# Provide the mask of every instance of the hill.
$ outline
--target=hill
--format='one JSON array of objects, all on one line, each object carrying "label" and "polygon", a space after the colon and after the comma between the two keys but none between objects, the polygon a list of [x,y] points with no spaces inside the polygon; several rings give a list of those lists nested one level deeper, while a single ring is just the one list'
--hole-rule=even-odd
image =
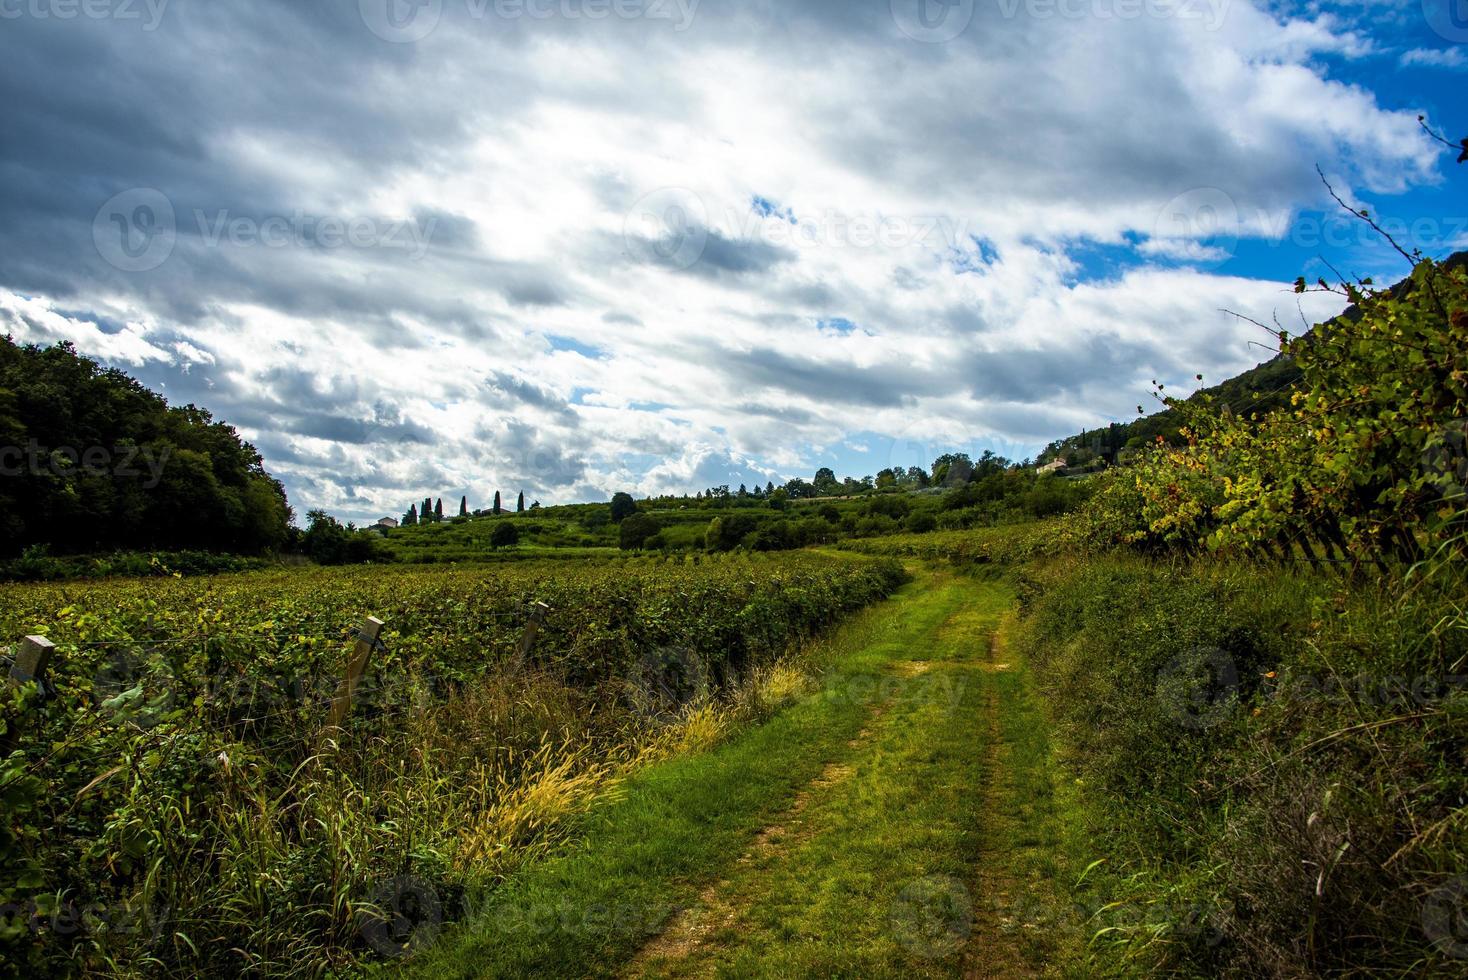
[{"label": "hill", "polygon": [[[1112,423],[1107,427],[1084,431],[1050,443],[1036,460],[1041,464],[1064,457],[1072,469],[1097,467],[1114,463],[1121,452],[1156,440],[1159,436],[1170,443],[1178,442],[1180,421],[1177,410],[1168,408],[1126,423]],[[1206,397],[1240,415],[1263,414],[1286,405],[1302,374],[1289,356],[1281,354],[1217,385],[1201,389],[1187,400],[1191,401]],[[1468,251],[1456,253],[1440,265],[1445,271],[1468,265]],[[1400,296],[1413,289],[1411,278],[1405,278],[1391,287],[1390,293]],[[1339,318],[1357,320],[1362,313],[1354,303]]]}]

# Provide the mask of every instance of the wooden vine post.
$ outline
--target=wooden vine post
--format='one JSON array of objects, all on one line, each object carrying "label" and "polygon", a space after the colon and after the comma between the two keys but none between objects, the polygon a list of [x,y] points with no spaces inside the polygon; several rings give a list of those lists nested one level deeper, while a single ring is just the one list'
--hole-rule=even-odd
[{"label": "wooden vine post", "polygon": [[20,645],[9,671],[9,678],[12,683],[21,684],[31,681],[42,684],[54,650],[54,644],[44,637],[32,635],[25,638]]},{"label": "wooden vine post", "polygon": [[368,668],[372,653],[378,644],[378,639],[384,624],[382,620],[369,616],[364,621],[358,632],[354,651],[330,706],[326,730],[338,729],[351,710],[352,700],[357,687]]},{"label": "wooden vine post", "polygon": [[551,608],[545,603],[537,600],[532,606],[531,616],[517,645],[515,660],[516,669],[522,669],[527,662],[540,628]]},{"label": "wooden vine post", "polygon": [[[16,651],[8,672],[8,681],[17,686],[33,681],[44,689],[45,676],[54,652],[54,644],[46,638],[34,635],[25,637]],[[6,755],[19,745],[19,733],[13,728],[4,734],[0,734],[0,756]]]}]

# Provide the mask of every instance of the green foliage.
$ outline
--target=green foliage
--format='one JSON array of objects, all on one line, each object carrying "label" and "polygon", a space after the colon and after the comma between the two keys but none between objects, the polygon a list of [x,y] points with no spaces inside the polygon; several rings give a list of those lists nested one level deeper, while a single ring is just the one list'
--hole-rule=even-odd
[{"label": "green foliage", "polygon": [[717,517],[710,521],[705,535],[706,549],[715,552],[732,550],[740,545],[748,535],[756,530],[756,520],[750,515],[739,513],[733,513],[723,517]]},{"label": "green foliage", "polygon": [[637,512],[637,505],[631,495],[625,492],[618,492],[613,495],[610,505],[610,517],[613,522],[618,523]]},{"label": "green foliage", "polygon": [[[633,712],[627,680],[650,651],[677,649],[698,660],[715,690],[778,657],[793,644],[895,589],[902,571],[890,563],[795,554],[777,559],[722,558],[676,568],[651,560],[467,570],[313,568],[203,579],[118,580],[92,585],[3,587],[0,635],[45,634],[57,643],[51,698],[41,703],[34,687],[3,689],[0,736],[19,735],[17,751],[0,760],[0,901],[28,912],[0,923],[0,974],[319,975],[340,972],[355,958],[382,956],[365,942],[364,924],[384,885],[409,874],[432,884],[452,915],[469,889],[486,889],[551,838],[560,816],[524,794],[541,779],[582,778],[594,757],[635,757],[649,721]],[[323,745],[316,737],[351,647],[351,631],[369,611],[388,622],[346,729]],[[59,909],[64,918],[87,908],[143,928],[29,929],[29,912]],[[509,671],[531,600],[551,605],[530,663]]]},{"label": "green foliage", "polygon": [[200,551],[166,552],[118,552],[96,555],[53,556],[43,545],[29,547],[19,558],[0,563],[0,581],[53,581],[131,576],[181,576],[204,575],[253,570],[266,567],[268,559]]},{"label": "green foliage", "polygon": [[1468,633],[1461,629],[1462,576],[1407,592],[1396,582],[1346,584],[1319,571],[1283,576],[1273,569],[1205,560],[1180,566],[1117,555],[1051,563],[1025,574],[1023,624],[1016,643],[1033,668],[1090,808],[1096,857],[1111,857],[1125,881],[1111,908],[1158,909],[1146,918],[1097,916],[1095,943],[1123,953],[1139,975],[1447,975],[1462,965],[1423,928],[1428,904],[1468,863],[1468,831],[1461,819],[1468,777],[1460,762],[1468,748],[1468,701],[1460,666],[1468,656]]},{"label": "green foliage", "polygon": [[194,406],[173,407],[119,370],[104,370],[65,343],[49,348],[15,344],[7,337],[0,340],[0,516],[0,555],[13,556],[31,544],[44,543],[60,554],[116,549],[194,549],[251,553],[279,550],[287,540],[290,516],[283,488],[263,470],[258,453],[229,427]]},{"label": "green foliage", "polygon": [[634,513],[621,521],[619,532],[619,545],[622,550],[641,550],[648,539],[657,534],[659,530],[658,522],[653,518],[645,514]]},{"label": "green foliage", "polygon": [[358,564],[384,560],[386,556],[380,546],[374,532],[359,531],[352,525],[343,526],[334,518],[320,510],[311,510],[308,515],[308,527],[302,538],[302,549],[305,555],[317,564],[326,565]]},{"label": "green foliage", "polygon": [[491,547],[496,549],[515,546],[519,541],[520,533],[517,527],[513,522],[501,521],[496,523],[490,534],[489,541]]},{"label": "green foliage", "polygon": [[1181,446],[1159,442],[1138,454],[1128,466],[1102,477],[1102,488],[1077,524],[1078,539],[1132,545],[1143,549],[1193,551],[1205,546],[1273,557],[1336,557],[1356,564],[1419,560],[1427,552],[1461,552],[1465,529],[1463,421],[1468,400],[1468,271],[1461,262],[1441,267],[1425,259],[1407,281],[1380,292],[1344,283],[1341,288],[1357,303],[1352,311],[1299,337],[1279,339],[1302,375],[1288,407],[1245,418],[1209,400],[1165,400],[1183,420]]},{"label": "green foliage", "polygon": [[950,563],[961,567],[981,565],[1019,565],[1036,558],[1055,554],[1066,547],[1061,535],[1066,526],[1061,521],[1047,521],[962,531],[898,534],[841,542],[841,548],[867,554],[889,557],[916,558]]}]

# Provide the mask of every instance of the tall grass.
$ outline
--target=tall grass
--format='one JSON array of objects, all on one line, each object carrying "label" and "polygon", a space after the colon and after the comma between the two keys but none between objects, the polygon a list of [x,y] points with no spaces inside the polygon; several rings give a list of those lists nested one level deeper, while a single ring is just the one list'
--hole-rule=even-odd
[{"label": "tall grass", "polygon": [[1468,976],[1468,943],[1462,929],[1468,893],[1468,766],[1468,634],[1461,619],[1462,571],[1439,575],[1409,591],[1395,581],[1344,580],[1322,572],[1206,562],[1171,565],[1116,555],[1086,560],[1054,560],[1027,573],[1018,642],[1030,660],[1090,805],[1099,858],[1109,858],[1117,900],[1092,920],[1095,940],[1150,970],[1244,976],[1431,971]]},{"label": "tall grass", "polygon": [[[138,864],[117,870],[141,882],[128,896],[128,928],[77,928],[68,961],[49,961],[47,971],[144,977],[252,974],[301,977],[327,976],[360,961],[389,961],[431,943],[442,926],[476,908],[507,876],[564,843],[576,817],[616,795],[619,781],[651,761],[709,748],[741,725],[768,716],[809,689],[810,679],[799,662],[783,660],[738,677],[716,700],[708,689],[653,713],[617,690],[586,691],[551,675],[492,673],[438,702],[425,702],[388,723],[370,718],[307,751],[309,732],[297,732],[300,749],[255,750],[242,743],[209,759],[197,778],[211,784],[210,807],[201,809],[188,779],[158,778],[161,768],[199,766],[186,734],[140,735],[133,754],[108,779],[124,784],[99,848],[117,846]],[[62,933],[42,912],[38,927]]]}]

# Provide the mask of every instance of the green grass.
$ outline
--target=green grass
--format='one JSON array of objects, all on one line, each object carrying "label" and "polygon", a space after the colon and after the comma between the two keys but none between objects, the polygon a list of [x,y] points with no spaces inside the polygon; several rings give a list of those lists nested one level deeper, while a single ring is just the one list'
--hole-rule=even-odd
[{"label": "green grass", "polygon": [[439,977],[673,975],[786,976],[954,976],[1004,963],[1029,971],[1077,955],[1078,931],[1064,893],[1075,872],[1065,853],[1064,805],[1054,791],[1053,758],[1027,674],[1018,663],[995,671],[990,639],[1013,598],[1007,583],[922,570],[892,601],[861,614],[833,637],[819,691],[708,752],[672,759],[639,773],[577,827],[579,844],[512,877],[469,920],[404,965],[407,975]]},{"label": "green grass", "polygon": [[1468,962],[1448,931],[1462,925],[1451,913],[1468,852],[1468,823],[1462,817],[1468,779],[1462,764],[1468,740],[1468,700],[1460,677],[1468,656],[1468,630],[1462,629],[1462,573],[1407,588],[1390,580],[1213,560],[1176,565],[1113,554],[1030,568],[1022,590],[1027,611],[1015,641],[1032,663],[1051,725],[1077,786],[1073,808],[1090,829],[1092,860],[1106,858],[1088,926],[1097,947],[1135,972],[1217,976],[1416,975],[1468,976]]},{"label": "green grass", "polygon": [[580,829],[584,845],[538,865],[498,890],[481,914],[409,965],[411,974],[430,976],[539,976],[608,975],[665,924],[674,909],[694,903],[701,888],[725,871],[755,834],[789,807],[802,787],[819,777],[828,762],[841,756],[865,723],[881,690],[879,678],[891,662],[910,657],[910,639],[930,634],[964,602],[965,590],[958,582],[926,577],[903,588],[900,600],[862,613],[831,640],[831,662],[820,691],[713,751],[660,763],[626,783],[618,800],[595,811]]},{"label": "green grass", "polygon": [[792,831],[793,846],[774,849],[737,868],[720,899],[739,913],[697,953],[680,963],[649,963],[650,974],[713,973],[740,976],[951,976],[960,964],[973,927],[962,911],[976,900],[974,874],[986,836],[975,804],[984,787],[983,761],[989,738],[984,707],[992,677],[979,666],[987,657],[989,636],[1009,598],[1001,586],[963,582],[960,591],[966,600],[932,631],[910,635],[901,658],[925,668],[901,679],[866,743],[843,752],[827,783],[816,787]]}]

